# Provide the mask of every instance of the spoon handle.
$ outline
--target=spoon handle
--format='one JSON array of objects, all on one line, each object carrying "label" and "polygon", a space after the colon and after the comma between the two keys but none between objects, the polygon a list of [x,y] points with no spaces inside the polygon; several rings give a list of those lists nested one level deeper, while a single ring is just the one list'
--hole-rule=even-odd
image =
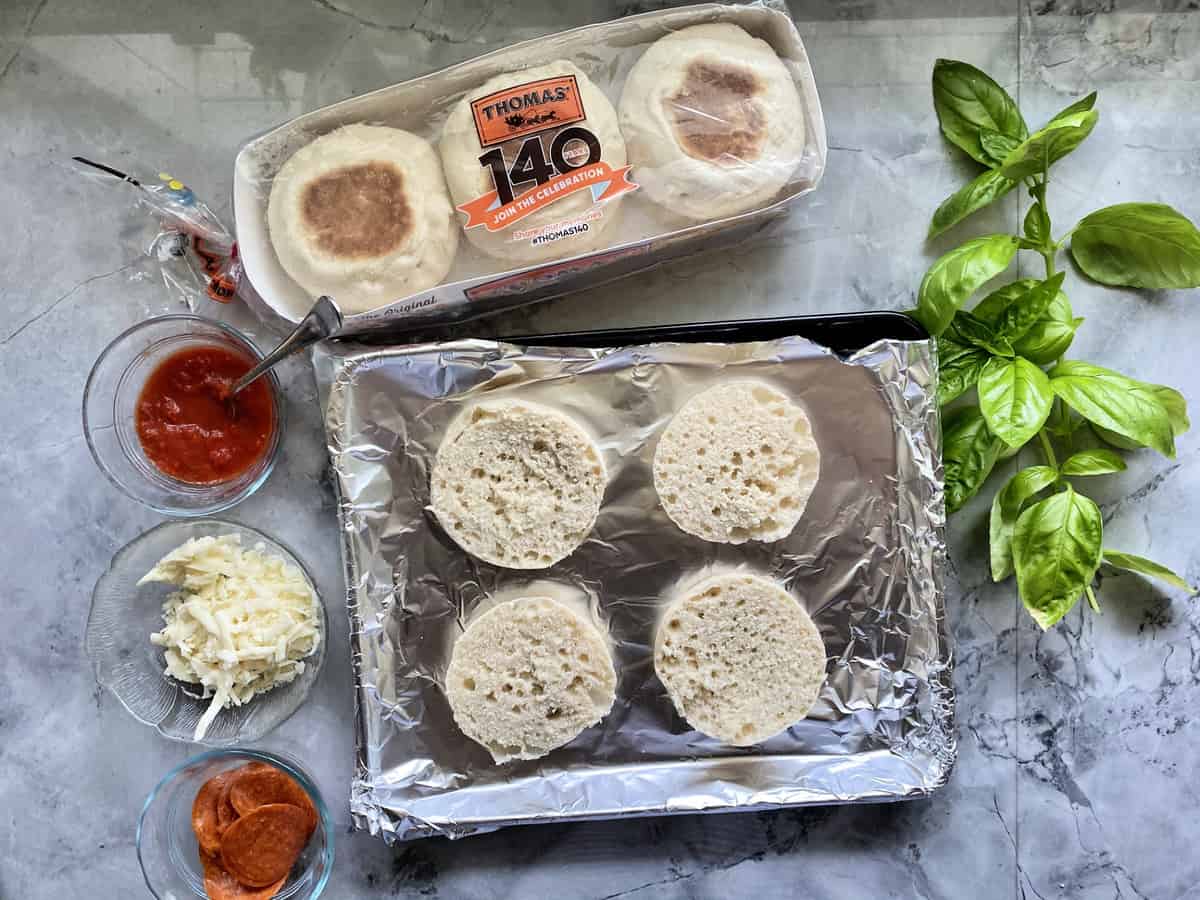
[{"label": "spoon handle", "polygon": [[330,336],[341,328],[343,317],[332,299],[327,296],[322,296],[317,299],[312,308],[291,333],[270,353],[233,385],[228,396],[235,395],[257,379],[281,360]]}]

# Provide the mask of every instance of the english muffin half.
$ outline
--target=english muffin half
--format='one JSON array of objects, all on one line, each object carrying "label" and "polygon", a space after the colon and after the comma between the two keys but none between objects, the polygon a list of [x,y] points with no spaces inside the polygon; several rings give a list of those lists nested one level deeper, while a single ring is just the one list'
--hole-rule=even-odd
[{"label": "english muffin half", "polygon": [[655,640],[655,668],[678,712],[697,730],[730,744],[744,746],[761,743],[808,715],[825,680],[826,650],[817,628],[799,602],[776,582],[757,575],[733,571],[710,575],[681,588],[662,616]]},{"label": "english muffin half", "polygon": [[449,272],[457,247],[459,230],[437,157],[428,141],[403,130],[359,124],[346,126],[316,139],[289,158],[274,178],[268,204],[268,222],[271,241],[281,265],[298,284],[313,295],[329,294],[346,313],[365,312],[439,284]]},{"label": "english muffin half", "polygon": [[608,476],[596,445],[580,425],[568,416],[550,408],[521,400],[484,401],[465,410],[451,423],[434,459],[431,475],[431,509],[448,535],[465,551],[489,563],[512,569],[540,569],[549,567],[574,551],[585,539],[596,522]]},{"label": "english muffin half", "polygon": [[446,691],[456,723],[468,737],[485,747],[499,764],[514,759],[536,759],[573,740],[585,729],[599,722],[611,709],[615,696],[616,678],[607,641],[597,628],[564,604],[547,597],[532,596],[499,603],[474,619],[455,643],[446,676]]},{"label": "english muffin half", "polygon": [[805,142],[805,120],[801,98],[789,71],[768,43],[727,22],[691,26],[663,37],[648,48],[629,73],[619,105],[619,118],[635,180],[655,203],[692,221],[722,218],[768,204],[782,190],[802,159]]},{"label": "english muffin half", "polygon": [[690,398],[674,416],[659,439],[653,462],[654,485],[664,509],[680,529],[709,541],[738,544],[751,540],[770,542],[789,536],[802,516],[819,477],[820,454],[806,413],[775,387],[754,380],[721,383]]}]

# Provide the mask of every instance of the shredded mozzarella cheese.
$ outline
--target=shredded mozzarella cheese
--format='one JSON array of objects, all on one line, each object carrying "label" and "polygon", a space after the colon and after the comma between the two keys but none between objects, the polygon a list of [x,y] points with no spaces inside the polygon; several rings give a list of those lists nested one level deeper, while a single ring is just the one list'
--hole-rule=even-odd
[{"label": "shredded mozzarella cheese", "polygon": [[203,688],[203,696],[213,698],[196,726],[194,740],[201,741],[220,709],[244,704],[257,695],[293,680],[306,669],[304,659],[315,653],[320,641],[320,613],[317,597],[300,569],[269,553],[263,542],[250,549],[242,549],[240,534],[191,539],[166,556],[138,583],[166,582],[181,587],[167,598],[163,607],[164,629],[150,635],[151,642],[164,648],[165,675]]}]

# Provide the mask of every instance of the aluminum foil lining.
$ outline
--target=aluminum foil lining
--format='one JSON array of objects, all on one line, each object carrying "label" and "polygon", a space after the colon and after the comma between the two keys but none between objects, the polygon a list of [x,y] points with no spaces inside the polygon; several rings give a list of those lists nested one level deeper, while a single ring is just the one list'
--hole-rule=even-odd
[{"label": "aluminum foil lining", "polygon": [[[944,546],[934,358],[930,342],[880,341],[845,360],[800,337],[742,344],[667,344],[601,349],[528,348],[477,340],[381,349],[343,343],[324,347],[314,357],[338,491],[357,692],[357,769],[350,803],[355,824],[391,841],[434,835],[456,837],[522,823],[900,799],[926,795],[945,783],[954,759],[953,699],[941,580]],[[595,531],[574,554],[543,572],[509,572],[470,558],[443,533],[427,508],[429,469],[446,426],[466,405],[485,397],[518,396],[560,408],[589,429],[603,453],[611,478]],[[713,564],[740,566],[777,578],[807,606],[829,651],[827,681],[809,717],[756,748],[732,748],[692,730],[674,709],[652,666],[654,633],[663,597],[681,577]],[[617,701],[605,720],[541,760],[499,764],[455,727],[441,684],[455,638],[481,603],[538,580],[558,582],[592,597],[592,613],[611,635],[618,680]],[[683,533],[666,517],[655,496],[650,469],[656,440],[675,410],[693,393],[731,377],[766,380],[796,398],[808,411],[823,456],[820,479],[801,522],[787,539],[771,544],[715,545]]]}]

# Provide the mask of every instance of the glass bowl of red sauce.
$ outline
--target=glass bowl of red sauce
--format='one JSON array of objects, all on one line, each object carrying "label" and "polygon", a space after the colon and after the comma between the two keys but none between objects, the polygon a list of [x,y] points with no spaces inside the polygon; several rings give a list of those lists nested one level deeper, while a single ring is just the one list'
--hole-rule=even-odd
[{"label": "glass bowl of red sauce", "polygon": [[177,314],[151,318],[123,332],[101,353],[89,376],[83,397],[83,427],[88,446],[99,468],[125,494],[167,516],[205,516],[228,508],[253,493],[268,478],[278,454],[283,428],[283,394],[274,372],[269,372],[232,398],[229,388],[264,356],[250,338],[228,324],[194,315]]}]

